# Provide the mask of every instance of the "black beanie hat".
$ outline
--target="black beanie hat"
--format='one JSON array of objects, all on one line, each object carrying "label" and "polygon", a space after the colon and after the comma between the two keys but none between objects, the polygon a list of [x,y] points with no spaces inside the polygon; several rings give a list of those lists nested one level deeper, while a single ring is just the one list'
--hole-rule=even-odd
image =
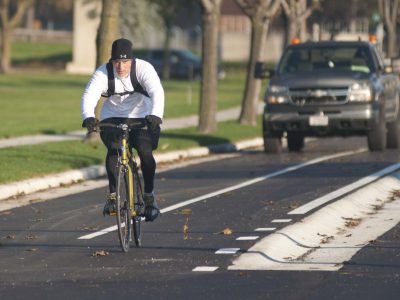
[{"label": "black beanie hat", "polygon": [[120,59],[133,59],[132,47],[132,43],[129,40],[121,38],[114,41],[112,45],[111,55],[111,59],[113,60]]}]

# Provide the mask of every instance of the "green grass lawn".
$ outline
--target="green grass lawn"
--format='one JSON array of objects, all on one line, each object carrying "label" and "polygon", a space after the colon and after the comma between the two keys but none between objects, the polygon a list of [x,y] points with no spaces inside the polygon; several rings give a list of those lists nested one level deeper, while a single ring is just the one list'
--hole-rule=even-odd
[{"label": "green grass lawn", "polygon": [[58,67],[63,67],[68,62],[72,60],[72,45],[67,43],[53,42],[55,43],[47,42],[26,42],[14,41],[12,44],[11,51],[12,55],[11,60],[12,64],[17,67],[50,67],[55,65]]},{"label": "green grass lawn", "polygon": [[[7,148],[0,149],[0,157],[2,170],[8,170],[5,172],[0,172],[0,184],[12,182],[64,171],[90,166],[96,164],[103,164],[106,151],[102,143],[88,144],[81,141],[66,141],[64,142],[56,142]],[[261,136],[261,125],[256,126],[258,127],[241,125],[233,121],[219,123],[217,132],[210,134],[200,134],[194,127],[177,130],[170,130],[162,132],[159,144],[159,149],[155,152],[161,152],[184,149],[195,147],[232,142]]]},{"label": "green grass lawn", "polygon": [[[30,73],[16,73],[0,76],[0,83],[1,103],[0,118],[3,122],[0,131],[0,138],[43,133],[62,133],[80,129],[81,121],[80,105],[82,93],[89,79],[89,75],[70,75],[63,73],[38,72]],[[191,82],[172,80],[165,80],[163,84],[166,96],[165,111],[165,118],[171,118],[197,114],[199,106],[199,82]],[[219,82],[218,91],[218,109],[223,109],[240,105],[243,92],[244,72],[235,72],[228,75],[226,79]],[[192,97],[189,95],[190,88]]]}]

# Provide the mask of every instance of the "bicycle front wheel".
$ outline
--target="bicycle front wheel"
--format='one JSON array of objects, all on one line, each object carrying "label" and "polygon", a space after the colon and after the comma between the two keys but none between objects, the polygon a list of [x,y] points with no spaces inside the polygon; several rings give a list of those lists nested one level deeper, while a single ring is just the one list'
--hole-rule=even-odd
[{"label": "bicycle front wheel", "polygon": [[117,199],[117,216],[118,234],[121,247],[123,252],[128,252],[131,239],[131,217],[130,198],[131,198],[130,194],[133,189],[128,186],[132,181],[132,174],[130,166],[119,165],[117,184],[117,189],[116,193]]},{"label": "bicycle front wheel", "polygon": [[133,228],[133,232],[135,244],[138,248],[141,244],[141,219],[144,211],[144,207],[142,187],[140,178],[139,173],[137,167],[133,167],[133,173],[134,179],[133,177],[134,191],[134,203],[135,215],[132,219]]}]

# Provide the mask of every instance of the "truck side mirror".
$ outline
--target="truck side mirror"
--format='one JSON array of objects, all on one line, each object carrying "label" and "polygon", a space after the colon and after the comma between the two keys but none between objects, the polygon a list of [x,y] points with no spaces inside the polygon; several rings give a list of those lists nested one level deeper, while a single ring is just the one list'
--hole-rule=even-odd
[{"label": "truck side mirror", "polygon": [[256,62],[254,70],[254,78],[259,79],[269,78],[274,75],[273,74],[274,72],[270,70],[265,69],[265,66],[263,62]]}]

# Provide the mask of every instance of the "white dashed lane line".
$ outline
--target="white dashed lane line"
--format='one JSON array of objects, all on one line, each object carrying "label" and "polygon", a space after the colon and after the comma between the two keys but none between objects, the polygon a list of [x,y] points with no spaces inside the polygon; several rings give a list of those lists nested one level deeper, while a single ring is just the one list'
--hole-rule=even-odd
[{"label": "white dashed lane line", "polygon": [[261,232],[266,232],[275,231],[276,229],[276,227],[264,227],[260,228],[256,228],[254,231]]},{"label": "white dashed lane line", "polygon": [[236,239],[236,240],[241,241],[257,240],[260,237],[258,236],[242,236],[237,238]]},{"label": "white dashed lane line", "polygon": [[292,221],[292,219],[275,219],[270,222],[272,223],[288,223]]},{"label": "white dashed lane line", "polygon": [[211,272],[215,271],[220,267],[214,266],[199,266],[195,268],[191,271],[196,272]]},{"label": "white dashed lane line", "polygon": [[222,248],[218,250],[214,253],[217,254],[236,254],[239,250],[240,252],[240,248]]}]

